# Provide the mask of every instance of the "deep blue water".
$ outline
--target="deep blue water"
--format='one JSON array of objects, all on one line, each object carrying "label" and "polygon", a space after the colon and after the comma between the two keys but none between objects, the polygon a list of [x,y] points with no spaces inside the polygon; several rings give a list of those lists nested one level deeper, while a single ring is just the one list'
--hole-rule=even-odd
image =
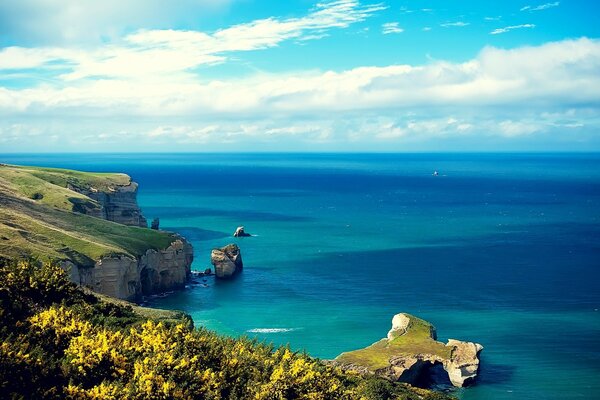
[{"label": "deep blue water", "polygon": [[[65,167],[85,170],[126,172],[140,183],[139,201],[147,218],[160,217],[162,228],[180,232],[194,243],[196,258],[194,268],[202,270],[208,266],[211,248],[233,242],[240,244],[246,269],[234,282],[209,282],[210,288],[197,287],[151,303],[160,307],[181,309],[191,314],[196,322],[225,334],[253,336],[305,350],[318,357],[331,358],[344,351],[363,347],[385,336],[395,312],[409,312],[435,323],[440,339],[455,338],[483,343],[481,376],[477,385],[457,392],[463,399],[600,399],[600,154],[396,154],[349,155],[247,154],[142,155],[1,155],[0,162]],[[239,224],[257,237],[235,239],[230,235]]]}]

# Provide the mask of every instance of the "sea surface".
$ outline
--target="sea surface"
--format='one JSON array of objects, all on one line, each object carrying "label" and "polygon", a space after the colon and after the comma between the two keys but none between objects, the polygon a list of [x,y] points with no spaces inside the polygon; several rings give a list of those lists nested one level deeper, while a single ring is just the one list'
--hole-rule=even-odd
[{"label": "sea surface", "polygon": [[[216,282],[210,277],[206,287],[198,286],[150,303],[154,306],[184,310],[192,315],[196,324],[231,336],[247,335],[307,352],[320,358],[333,358],[341,352],[364,347],[386,335],[393,314],[408,311],[435,324],[440,339],[455,338],[483,343],[480,379],[475,386],[454,392],[463,399],[600,399],[600,154],[126,154],[2,155],[0,162],[63,167],[85,170],[127,172],[140,184],[139,201],[148,220],[159,216],[161,228],[178,232],[193,242],[195,253],[194,269],[203,270],[210,266],[210,249],[234,242],[241,247],[245,269],[234,281]],[[235,238],[230,236],[239,224],[255,237]]]}]

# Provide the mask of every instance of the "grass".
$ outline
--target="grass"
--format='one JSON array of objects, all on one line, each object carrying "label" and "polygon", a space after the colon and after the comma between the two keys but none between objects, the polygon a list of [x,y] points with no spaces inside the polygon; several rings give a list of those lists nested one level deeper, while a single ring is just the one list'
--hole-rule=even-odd
[{"label": "grass", "polygon": [[35,257],[44,260],[56,259],[61,260],[70,260],[79,265],[93,265],[94,261],[104,256],[118,254],[137,256],[144,254],[148,249],[163,249],[169,246],[175,238],[172,234],[138,227],[126,226],[71,211],[75,201],[96,204],[91,199],[67,188],[69,184],[105,190],[113,190],[116,186],[130,183],[130,178],[123,174],[100,174],[54,169],[0,165],[0,256],[7,258]]},{"label": "grass", "polygon": [[82,288],[83,291],[94,296],[103,302],[113,304],[122,307],[130,307],[136,315],[144,320],[150,319],[158,322],[175,323],[180,323],[188,321],[188,315],[180,311],[153,308],[138,306],[132,303],[94,292],[88,289]]},{"label": "grass", "polygon": [[389,365],[389,361],[391,357],[402,355],[429,354],[438,356],[445,359],[449,359],[451,355],[451,349],[447,347],[442,343],[431,338],[432,324],[413,316],[409,316],[410,322],[408,329],[406,333],[391,340],[383,339],[363,349],[353,351],[341,354],[336,360],[342,363],[349,364],[354,364],[366,367],[370,370],[374,371],[385,368]]}]

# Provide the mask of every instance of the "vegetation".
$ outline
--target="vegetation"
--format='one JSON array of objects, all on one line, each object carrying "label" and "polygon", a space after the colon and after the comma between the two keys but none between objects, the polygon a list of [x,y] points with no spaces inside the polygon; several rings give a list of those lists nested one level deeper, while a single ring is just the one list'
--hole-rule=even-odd
[{"label": "vegetation", "polygon": [[446,399],[444,395],[384,381],[379,378],[348,374],[301,353],[293,352],[287,347],[276,348],[246,338],[236,339],[222,337],[203,329],[193,329],[190,319],[184,315],[158,311],[157,318],[149,318],[122,301],[106,301],[71,284],[62,269],[51,263],[18,262],[0,264],[0,340],[0,398],[75,399],[305,399]]},{"label": "vegetation", "polygon": [[366,367],[371,371],[375,371],[389,366],[389,359],[394,356],[405,354],[411,355],[418,354],[430,354],[449,359],[451,355],[451,349],[442,343],[437,341],[432,338],[432,334],[433,328],[431,324],[421,319],[411,315],[409,326],[404,334],[396,336],[390,341],[383,339],[363,349],[344,353],[336,359],[342,363],[359,365]]},{"label": "vegetation", "polygon": [[106,255],[121,254],[136,256],[140,255],[150,248],[164,249],[175,239],[172,235],[159,231],[122,225],[75,212],[82,209],[92,209],[99,206],[96,202],[72,189],[108,191],[114,190],[116,186],[130,184],[130,178],[123,174],[100,174],[58,169],[11,166],[0,164],[0,257],[11,259],[27,257],[34,257],[43,260],[69,260],[79,265],[93,265],[94,260]]}]

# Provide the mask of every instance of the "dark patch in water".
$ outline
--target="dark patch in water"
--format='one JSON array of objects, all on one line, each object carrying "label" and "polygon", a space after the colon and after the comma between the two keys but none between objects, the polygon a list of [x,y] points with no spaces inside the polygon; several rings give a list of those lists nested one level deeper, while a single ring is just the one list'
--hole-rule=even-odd
[{"label": "dark patch in water", "polygon": [[231,236],[230,234],[224,232],[193,227],[181,227],[163,227],[162,229],[166,231],[176,232],[184,237],[190,241],[205,241],[219,239]]},{"label": "dark patch in water", "polygon": [[152,215],[157,215],[164,218],[175,217],[189,217],[187,218],[214,216],[227,217],[239,221],[245,222],[250,220],[267,221],[298,222],[303,222],[312,220],[312,218],[307,217],[248,210],[225,210],[205,208],[183,207],[146,207],[145,214]]}]

